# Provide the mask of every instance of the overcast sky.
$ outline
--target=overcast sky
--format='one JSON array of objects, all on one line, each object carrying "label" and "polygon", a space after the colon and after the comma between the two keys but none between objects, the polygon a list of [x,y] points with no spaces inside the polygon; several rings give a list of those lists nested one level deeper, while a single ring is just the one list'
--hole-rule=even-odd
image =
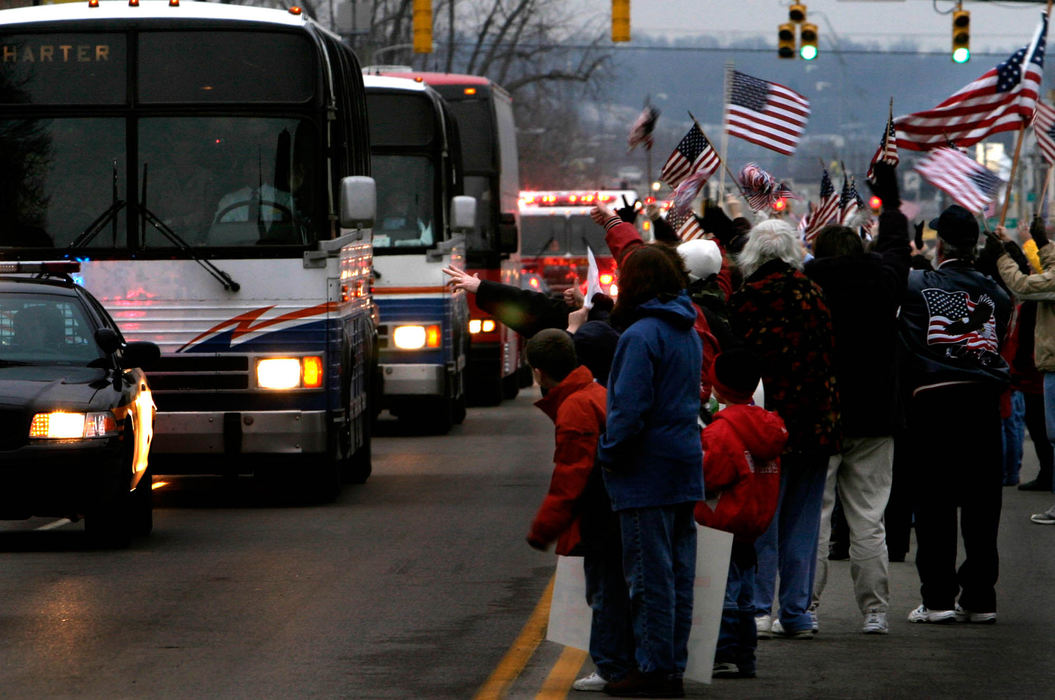
[{"label": "overcast sky", "polygon": [[[928,48],[939,50],[949,47],[951,34],[951,15],[937,13],[934,8],[946,13],[956,6],[952,0],[850,0],[807,0],[808,19],[818,25],[822,51],[829,48],[838,36],[862,41],[872,38],[881,43],[894,43],[903,38],[915,39]],[[641,33],[684,36],[719,32],[732,38],[761,35],[772,37],[775,49],[777,26],[787,18],[788,0],[631,0],[631,37]],[[1045,5],[1041,3],[1005,2],[964,2],[964,8],[971,12],[972,48],[974,52],[1011,50],[1028,42]],[[572,3],[581,3],[606,16],[610,13],[610,0],[568,0]]]}]

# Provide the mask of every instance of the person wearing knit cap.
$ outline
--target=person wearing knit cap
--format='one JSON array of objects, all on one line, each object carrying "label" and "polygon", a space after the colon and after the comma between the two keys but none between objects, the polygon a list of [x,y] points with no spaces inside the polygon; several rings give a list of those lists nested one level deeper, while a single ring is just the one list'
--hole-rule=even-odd
[{"label": "person wearing knit cap", "polygon": [[713,673],[715,678],[751,678],[755,676],[757,637],[754,615],[754,584],[756,561],[754,540],[767,529],[777,508],[780,486],[780,454],[787,440],[787,432],[783,421],[777,414],[752,404],[752,397],[760,379],[757,358],[747,350],[734,349],[718,354],[709,374],[715,394],[725,406],[702,432],[704,482],[708,500],[697,503],[694,515],[699,524],[734,533],[734,541],[728,574]]}]

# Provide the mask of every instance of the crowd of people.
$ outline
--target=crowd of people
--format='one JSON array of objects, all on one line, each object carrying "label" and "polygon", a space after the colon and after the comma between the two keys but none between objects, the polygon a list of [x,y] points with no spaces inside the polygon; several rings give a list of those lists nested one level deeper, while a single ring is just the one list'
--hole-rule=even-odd
[{"label": "crowd of people", "polygon": [[[662,217],[651,211],[655,241],[645,242],[634,223],[638,211],[597,206],[592,212],[619,267],[619,296],[550,298],[447,269],[454,286],[476,294],[479,306],[530,338],[526,353],[544,397],[537,404],[555,423],[554,469],[550,489],[527,535],[531,546],[584,557],[588,600],[593,612],[590,653],[597,670],[572,687],[626,697],[682,697],[692,615],[697,523],[734,534],[713,677],[755,678],[757,638],[809,639],[819,630],[833,512],[838,502],[846,524],[851,578],[864,634],[888,634],[889,561],[905,559],[909,528],[914,526],[921,603],[907,614],[913,623],[993,623],[997,620],[998,530],[1003,486],[1016,486],[1025,426],[1033,436],[1045,486],[1050,489],[1055,399],[1055,252],[1039,219],[1029,230],[1037,255],[1032,262],[1002,228],[983,237],[974,214],[954,204],[929,223],[938,235],[931,251],[922,242],[922,222],[911,240],[893,166],[877,162],[871,187],[883,203],[877,226],[868,230],[830,224],[808,244],[784,217],[752,222],[709,202],[698,219],[706,238],[681,243]],[[1031,519],[1040,524],[1055,524],[1055,506]],[[962,537],[966,558],[957,566],[958,538]],[[906,489],[898,474],[912,473],[913,489]]]}]

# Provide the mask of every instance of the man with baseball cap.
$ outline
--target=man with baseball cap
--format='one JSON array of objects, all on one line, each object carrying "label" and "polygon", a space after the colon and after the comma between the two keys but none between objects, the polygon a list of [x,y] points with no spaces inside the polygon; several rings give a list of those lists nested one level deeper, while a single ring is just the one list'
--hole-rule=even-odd
[{"label": "man with baseball cap", "polygon": [[[905,356],[902,376],[908,427],[908,448],[916,483],[913,488],[917,543],[916,567],[921,581],[922,604],[908,615],[910,622],[929,623],[966,622],[991,623],[996,621],[997,539],[1002,493],[1000,395],[1009,383],[1009,369],[999,351],[1011,313],[1011,302],[1000,285],[973,267],[980,232],[974,214],[955,204],[930,223],[938,235],[934,270],[911,270],[899,318],[898,337]],[[957,570],[957,508],[967,557]]]}]

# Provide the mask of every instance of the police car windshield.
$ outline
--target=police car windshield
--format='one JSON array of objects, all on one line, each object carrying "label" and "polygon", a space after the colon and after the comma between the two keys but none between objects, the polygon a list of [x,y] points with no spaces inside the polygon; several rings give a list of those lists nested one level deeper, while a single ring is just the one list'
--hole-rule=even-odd
[{"label": "police car windshield", "polygon": [[94,333],[82,306],[75,298],[45,294],[7,294],[0,297],[0,366],[27,364],[58,364],[83,366],[102,357],[102,352],[93,339]]}]

